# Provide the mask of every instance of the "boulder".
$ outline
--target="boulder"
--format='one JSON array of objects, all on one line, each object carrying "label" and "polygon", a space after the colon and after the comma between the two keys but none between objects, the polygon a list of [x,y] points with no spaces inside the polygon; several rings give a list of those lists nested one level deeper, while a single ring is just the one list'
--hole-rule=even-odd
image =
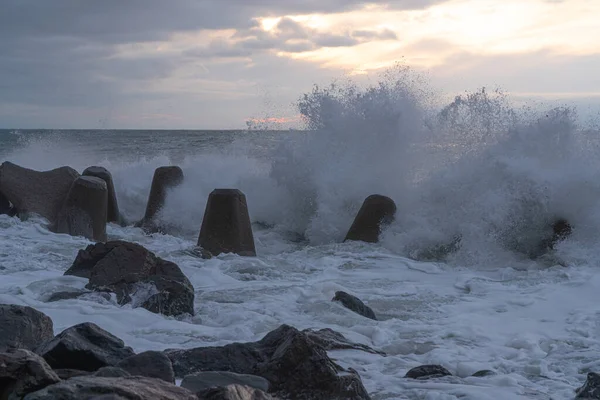
[{"label": "boulder", "polygon": [[31,351],[24,349],[15,349],[4,353],[0,353],[0,399],[20,399],[27,394],[33,392],[60,381],[60,378],[54,373],[49,365],[40,357]]},{"label": "boulder", "polygon": [[88,371],[83,371],[75,369],[54,369],[54,371],[58,376],[61,380],[66,380],[74,377],[81,376],[87,376],[92,374],[92,372]]},{"label": "boulder", "polygon": [[302,331],[304,333],[314,342],[328,351],[337,350],[357,350],[379,355],[386,356],[386,353],[374,349],[368,346],[361,344],[352,342],[347,339],[340,333],[327,328],[316,331],[311,329],[307,329]]},{"label": "boulder", "polygon": [[150,192],[144,217],[136,226],[141,227],[148,232],[157,232],[162,231],[157,222],[156,217],[165,204],[168,191],[182,183],[184,178],[183,172],[181,168],[177,166],[164,166],[156,169],[153,178]]},{"label": "boulder", "polygon": [[122,377],[127,377],[133,375],[121,368],[117,367],[106,366],[108,367],[103,367],[101,368],[93,374],[94,376],[101,377],[115,378]]},{"label": "boulder", "polygon": [[102,179],[106,183],[107,191],[107,218],[106,222],[112,222],[124,225],[124,220],[120,213],[115,189],[112,175],[106,168],[98,166],[91,166],[84,170],[82,174],[84,176],[90,176]]},{"label": "boulder", "polygon": [[74,378],[54,384],[43,389],[25,396],[24,400],[76,400],[100,398],[105,399],[150,400],[199,400],[194,394],[187,390],[160,380],[143,377],[125,377],[115,378],[88,376]]},{"label": "boulder", "polygon": [[21,216],[28,213],[35,213],[45,218],[53,225],[74,181],[79,176],[78,172],[69,167],[62,167],[48,171],[41,172],[21,167],[7,161],[0,166],[0,190]]},{"label": "boulder", "polygon": [[393,200],[388,197],[380,195],[372,195],[367,197],[363,203],[348,232],[344,241],[362,241],[372,243],[378,242],[380,233],[383,226],[391,223],[394,219],[396,211],[396,206]]},{"label": "boulder", "polygon": [[424,365],[422,366],[416,367],[410,370],[406,373],[405,378],[424,380],[428,379],[435,378],[452,375],[447,369],[439,365]]},{"label": "boulder", "polygon": [[206,372],[200,372],[185,376],[180,386],[196,393],[215,387],[226,387],[230,385],[239,385],[260,390],[264,392],[268,392],[270,386],[268,381],[260,376],[244,374],[237,374],[232,372],[220,371],[208,371]]},{"label": "boulder", "polygon": [[583,386],[576,390],[576,399],[590,399],[588,400],[596,399],[600,399],[600,374],[592,372],[587,374],[586,381]]},{"label": "boulder", "polygon": [[0,215],[12,215],[12,208],[10,203],[8,199],[0,192]]},{"label": "boulder", "polygon": [[81,176],[74,181],[70,191],[58,216],[55,231],[59,233],[69,234],[73,236],[82,236],[94,241],[107,241],[106,231],[107,195],[107,188],[106,184],[102,179],[90,176]]},{"label": "boulder", "polygon": [[32,350],[42,343],[53,338],[53,322],[48,316],[30,307],[26,306],[0,304],[0,351],[4,351],[8,349],[22,348]]},{"label": "boulder", "polygon": [[256,253],[252,229],[245,196],[239,189],[216,189],[209,195],[198,240],[198,245],[215,256],[224,253],[235,253],[242,256],[256,256]]},{"label": "boulder", "polygon": [[118,363],[117,367],[121,368],[132,375],[161,379],[170,383],[175,383],[174,373],[171,361],[164,353],[156,351],[146,351],[123,360]]},{"label": "boulder", "polygon": [[135,354],[131,348],[125,346],[123,341],[93,323],[82,323],[66,329],[48,342],[40,346],[35,352],[41,355],[53,369],[73,369],[85,371],[95,371],[105,366],[113,366],[122,360]]},{"label": "boulder", "polygon": [[217,387],[204,390],[196,393],[199,400],[278,400],[261,390],[236,384],[232,384],[224,387]]},{"label": "boulder", "polygon": [[497,375],[495,374],[497,373],[491,370],[481,370],[476,372],[471,375],[473,377],[485,377]]},{"label": "boulder", "polygon": [[176,264],[162,259],[138,244],[121,241],[113,241],[105,243],[99,243],[89,246],[84,250],[80,250],[72,266],[64,274],[89,278],[88,289],[110,291],[115,292],[120,305],[132,302],[152,312],[167,315],[194,314],[194,289],[190,282]]},{"label": "boulder", "polygon": [[365,389],[358,374],[354,370],[342,368],[329,358],[325,349],[313,341],[307,334],[287,325],[283,325],[277,329],[269,333],[261,341],[250,343],[235,343],[220,347],[209,347],[184,350],[165,350],[172,362],[176,376],[184,376],[203,371],[226,371],[242,374],[258,375],[268,380],[271,384],[269,392],[277,396],[292,399],[317,400],[325,399],[338,400],[357,400],[370,398]]},{"label": "boulder", "polygon": [[360,299],[345,292],[341,291],[337,291],[332,301],[340,302],[344,307],[356,313],[365,317],[373,320],[377,320],[376,316],[372,309],[365,305]]}]

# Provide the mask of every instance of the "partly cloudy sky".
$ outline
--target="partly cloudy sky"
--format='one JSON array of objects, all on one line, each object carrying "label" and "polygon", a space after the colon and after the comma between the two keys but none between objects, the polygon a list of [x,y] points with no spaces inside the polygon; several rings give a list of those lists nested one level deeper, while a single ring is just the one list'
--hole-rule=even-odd
[{"label": "partly cloudy sky", "polygon": [[483,86],[500,87],[516,98],[535,98],[595,105],[600,104],[600,0],[583,0],[195,0],[0,0],[0,128],[103,128],[212,129],[245,128],[247,120],[268,118],[272,121],[295,120],[297,112],[292,106],[302,93],[309,91],[314,83],[325,84],[347,75],[362,80],[399,62],[423,72],[431,86],[449,96]]}]

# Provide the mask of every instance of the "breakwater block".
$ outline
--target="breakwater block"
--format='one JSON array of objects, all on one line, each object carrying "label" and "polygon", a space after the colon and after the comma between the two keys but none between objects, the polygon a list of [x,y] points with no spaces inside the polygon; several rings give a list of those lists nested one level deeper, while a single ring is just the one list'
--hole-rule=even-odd
[{"label": "breakwater block", "polygon": [[144,217],[137,225],[145,228],[149,230],[153,230],[154,220],[157,215],[164,206],[166,199],[168,190],[177,186],[183,182],[184,177],[182,169],[177,166],[164,166],[156,169],[153,178],[147,205]]},{"label": "breakwater block", "polygon": [[107,210],[107,186],[104,180],[90,176],[81,176],[74,181],[62,209],[59,214],[56,225],[56,232],[69,234],[75,236],[83,236],[91,240],[103,242],[107,240],[106,232]]},{"label": "breakwater block", "polygon": [[362,241],[372,243],[378,242],[380,233],[383,226],[392,222],[394,219],[396,211],[396,204],[391,198],[381,195],[374,194],[367,197],[363,203],[348,232],[344,241]]},{"label": "breakwater block", "polygon": [[0,165],[0,190],[21,217],[28,213],[34,213],[46,218],[52,225],[56,220],[57,216],[74,181],[79,177],[79,173],[70,167],[62,167],[48,171],[37,171],[19,166],[7,161]]},{"label": "breakwater block", "polygon": [[245,195],[238,189],[216,189],[209,195],[198,241],[198,245],[215,256],[222,253],[235,253],[242,256],[256,256],[254,240]]},{"label": "breakwater block", "polygon": [[107,204],[107,222],[122,223],[123,219],[120,214],[116,193],[114,186],[112,175],[106,168],[98,166],[91,166],[84,170],[82,174],[84,176],[90,176],[99,178],[105,181],[107,188],[108,203]]},{"label": "breakwater block", "polygon": [[12,208],[10,203],[8,199],[0,192],[0,215],[10,215]]}]

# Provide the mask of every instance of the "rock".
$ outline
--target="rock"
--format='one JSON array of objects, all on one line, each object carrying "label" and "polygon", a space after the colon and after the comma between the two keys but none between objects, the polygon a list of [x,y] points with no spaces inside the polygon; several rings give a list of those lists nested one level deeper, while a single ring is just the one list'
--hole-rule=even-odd
[{"label": "rock", "polygon": [[93,398],[111,396],[110,399],[121,398],[131,400],[198,400],[192,392],[160,380],[143,377],[131,377],[113,378],[89,376],[83,377],[76,377],[50,386],[26,396],[23,400],[80,400]]},{"label": "rock", "polygon": [[72,275],[91,279],[86,287],[95,290],[109,290],[116,293],[119,304],[125,304],[135,300],[141,306],[152,312],[167,315],[194,314],[194,289],[190,282],[176,264],[157,257],[151,252],[137,244],[121,241],[113,241],[105,243],[99,243],[89,246],[84,250],[80,250],[72,266],[66,271],[64,275]]},{"label": "rock", "polygon": [[58,376],[61,380],[66,380],[74,377],[81,376],[87,376],[93,374],[89,371],[85,371],[74,369],[54,369],[54,371]]},{"label": "rock", "polygon": [[552,225],[553,235],[549,246],[551,250],[560,242],[568,238],[572,233],[572,227],[568,221],[564,219],[559,219]]},{"label": "rock", "polygon": [[344,241],[362,241],[372,243],[378,242],[380,233],[383,226],[391,223],[394,219],[396,211],[396,206],[393,200],[388,197],[380,195],[371,195],[365,199],[353,223],[348,232]]},{"label": "rock", "polygon": [[65,330],[48,342],[39,347],[36,352],[42,356],[53,369],[75,369],[85,371],[95,371],[104,366],[114,366],[120,361],[135,354],[132,349],[124,346],[124,342],[115,336],[92,323],[81,323]]},{"label": "rock", "polygon": [[344,307],[356,313],[365,317],[373,320],[377,320],[376,316],[372,309],[365,305],[360,299],[345,292],[341,291],[337,291],[332,301],[336,301],[341,303]]},{"label": "rock", "polygon": [[91,166],[84,170],[82,174],[84,176],[90,176],[102,179],[106,183],[108,200],[107,205],[107,222],[114,222],[123,225],[124,220],[120,213],[112,175],[106,168],[98,166]]},{"label": "rock", "polygon": [[235,384],[224,387],[219,387],[207,389],[197,393],[198,399],[201,400],[277,400],[263,391],[254,388]]},{"label": "rock", "polygon": [[113,367],[110,366],[106,367],[102,367],[92,375],[99,377],[115,378],[122,377],[127,377],[133,375],[119,367]]},{"label": "rock", "polygon": [[53,322],[48,316],[28,306],[10,305],[0,304],[0,351],[4,351],[8,349],[21,348],[33,350],[42,343],[53,338]]},{"label": "rock", "polygon": [[60,379],[43,359],[31,351],[24,349],[14,349],[4,353],[0,353],[0,399],[19,399],[29,393],[33,392],[60,381]]},{"label": "rock", "polygon": [[287,325],[283,325],[277,329],[269,333],[261,341],[250,343],[235,343],[221,347],[210,347],[185,350],[165,350],[166,355],[171,359],[176,376],[184,376],[202,371],[226,371],[242,374],[258,375],[268,380],[271,384],[270,393],[286,398],[313,400],[329,399],[334,400],[349,400],[370,399],[357,373],[352,370],[347,370],[338,365],[329,358],[325,349],[312,341],[307,334]]},{"label": "rock", "polygon": [[106,230],[107,194],[106,184],[102,179],[89,176],[81,176],[75,180],[61,210],[58,215],[55,232],[69,234],[73,236],[82,236],[95,241],[107,241]]},{"label": "rock", "polygon": [[410,370],[406,373],[405,378],[418,379],[422,380],[441,377],[446,376],[450,376],[452,375],[448,370],[441,366],[437,365],[425,365],[417,367]]},{"label": "rock", "polygon": [[0,166],[0,191],[13,205],[21,216],[27,213],[35,213],[45,218],[52,224],[56,221],[57,216],[63,205],[72,184],[79,175],[77,171],[69,167],[63,167],[48,171],[41,172],[21,167],[7,161]]},{"label": "rock", "polygon": [[224,253],[235,253],[242,256],[256,256],[253,234],[245,196],[242,192],[236,189],[215,189],[209,196],[198,240],[198,245],[215,256]]},{"label": "rock", "polygon": [[10,203],[8,199],[0,192],[0,215],[11,215],[12,213],[12,208]]},{"label": "rock", "polygon": [[156,217],[160,211],[164,206],[168,191],[182,183],[184,178],[183,172],[181,168],[177,166],[164,166],[156,169],[153,178],[145,214],[143,218],[136,226],[142,227],[148,232],[158,232],[163,230],[157,225]]},{"label": "rock", "polygon": [[586,381],[583,386],[576,390],[576,399],[600,399],[600,374],[593,372],[587,374]]},{"label": "rock", "polygon": [[311,340],[328,351],[335,350],[357,350],[379,355],[386,356],[386,353],[381,351],[376,350],[368,346],[361,344],[352,342],[347,339],[340,333],[327,328],[316,331],[308,329],[303,331]]},{"label": "rock", "polygon": [[161,379],[167,382],[175,383],[175,377],[171,361],[164,353],[156,351],[146,351],[123,360],[118,363],[117,367],[121,368],[132,375]]},{"label": "rock", "polygon": [[239,385],[260,390],[267,393],[269,389],[269,381],[259,376],[244,374],[237,374],[232,372],[220,371],[208,371],[206,372],[200,372],[190,375],[185,376],[180,386],[196,393],[215,387],[226,387],[230,385]]},{"label": "rock", "polygon": [[479,371],[478,371],[473,374],[472,373],[472,377],[484,377],[496,375],[496,372],[489,370],[481,370]]}]

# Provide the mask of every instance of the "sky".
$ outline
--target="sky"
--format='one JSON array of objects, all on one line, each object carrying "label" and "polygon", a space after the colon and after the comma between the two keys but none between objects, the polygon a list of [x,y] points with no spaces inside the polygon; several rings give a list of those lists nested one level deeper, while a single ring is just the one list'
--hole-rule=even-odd
[{"label": "sky", "polygon": [[342,78],[364,82],[376,80],[379,74],[399,63],[415,70],[444,98],[483,87],[499,87],[517,101],[540,100],[578,105],[582,109],[600,110],[600,33],[600,1],[594,0],[217,0],[0,0],[0,128],[105,129],[236,129],[265,124],[272,128],[294,126],[300,121],[294,103],[315,84],[323,85]]}]

